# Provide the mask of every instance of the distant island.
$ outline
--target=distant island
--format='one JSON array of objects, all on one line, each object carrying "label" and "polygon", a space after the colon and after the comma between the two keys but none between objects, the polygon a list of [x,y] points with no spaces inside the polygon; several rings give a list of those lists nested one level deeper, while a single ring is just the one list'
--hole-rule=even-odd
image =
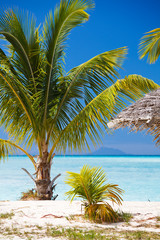
[{"label": "distant island", "polygon": [[[101,147],[100,148],[94,151],[86,153],[87,152],[83,153],[85,152],[79,153],[72,153],[68,152],[64,155],[66,156],[70,155],[71,156],[86,156],[84,155],[91,156],[109,156],[107,155],[111,156],[112,154],[112,156],[116,155],[119,156],[117,155],[125,156],[123,155],[128,155],[128,154],[124,152],[120,150],[115,148]],[[63,156],[63,154],[56,154],[56,156]],[[129,154],[129,155],[133,155],[131,154]]]},{"label": "distant island", "polygon": [[128,155],[126,153],[118,149],[114,148],[100,147],[102,148],[100,148],[97,150],[89,154],[90,155],[94,155],[92,156],[99,155]]},{"label": "distant island", "polygon": [[[56,154],[56,156],[160,156],[160,152],[158,150],[153,154],[147,154],[144,152],[140,153],[136,153],[136,151],[133,155],[133,153],[128,153],[124,152],[119,149],[115,148],[101,147],[100,148],[96,150],[92,150],[92,152],[83,152],[79,153],[75,152],[72,153],[68,151],[64,154],[55,152]],[[33,150],[34,151],[30,151],[30,154],[34,156],[35,157],[38,155],[37,151]],[[24,154],[17,152],[18,153],[13,156],[24,156]],[[11,154],[10,156],[12,156]]]}]

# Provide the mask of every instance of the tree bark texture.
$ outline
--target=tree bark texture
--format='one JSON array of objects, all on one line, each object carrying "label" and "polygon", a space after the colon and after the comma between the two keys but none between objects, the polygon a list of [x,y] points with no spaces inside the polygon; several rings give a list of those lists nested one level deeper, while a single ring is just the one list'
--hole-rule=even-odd
[{"label": "tree bark texture", "polygon": [[26,169],[23,169],[32,179],[35,183],[36,187],[36,191],[38,198],[40,198],[42,200],[51,200],[51,199],[55,200],[58,195],[54,196],[53,197],[53,192],[55,188],[56,184],[54,184],[55,180],[62,174],[58,174],[56,177],[55,176],[51,182],[51,180],[50,175],[52,162],[50,161],[48,164],[48,155],[49,155],[47,151],[44,151],[42,157],[38,156],[37,155],[36,171],[35,173],[36,177],[34,180],[32,176]]}]

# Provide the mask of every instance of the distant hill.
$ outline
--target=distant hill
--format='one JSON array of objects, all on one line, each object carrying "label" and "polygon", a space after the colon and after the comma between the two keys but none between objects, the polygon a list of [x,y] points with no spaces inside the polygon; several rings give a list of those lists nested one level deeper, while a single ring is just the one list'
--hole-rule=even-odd
[{"label": "distant hill", "polygon": [[126,153],[118,149],[103,147],[102,147],[97,150],[89,154],[92,155],[128,155]]}]

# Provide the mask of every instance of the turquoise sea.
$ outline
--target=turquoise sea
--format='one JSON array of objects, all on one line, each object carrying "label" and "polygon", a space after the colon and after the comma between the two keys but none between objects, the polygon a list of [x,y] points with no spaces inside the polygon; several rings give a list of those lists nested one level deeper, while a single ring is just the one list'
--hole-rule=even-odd
[{"label": "turquoise sea", "polygon": [[[64,182],[65,175],[66,171],[79,172],[81,167],[85,164],[89,164],[91,166],[101,166],[107,172],[108,182],[118,184],[121,188],[125,190],[124,200],[129,201],[160,201],[160,156],[69,156],[61,157],[63,156],[58,156],[53,159],[52,172],[52,177],[59,173],[63,175],[57,180],[57,185],[55,193],[59,194],[57,200],[61,200],[66,199],[64,194],[69,188]],[[29,177],[21,168],[23,167],[27,169],[30,173],[34,173],[34,169],[29,159],[25,156],[11,156],[4,162],[2,161],[0,164],[0,200],[17,200],[21,197],[21,192],[26,191],[29,189],[34,188],[34,183]]]}]

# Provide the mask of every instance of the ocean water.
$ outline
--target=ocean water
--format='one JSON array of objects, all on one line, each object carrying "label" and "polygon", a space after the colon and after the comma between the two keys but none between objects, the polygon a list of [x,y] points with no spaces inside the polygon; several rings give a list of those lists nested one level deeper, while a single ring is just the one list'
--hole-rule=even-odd
[{"label": "ocean water", "polygon": [[[66,156],[64,157],[58,156],[53,159],[53,163],[51,172],[53,177],[59,173],[63,175],[56,180],[57,184],[55,192],[58,196],[57,200],[62,200],[66,199],[65,192],[69,190],[69,186],[67,186],[64,182],[66,171],[79,172],[83,165],[88,164],[91,166],[97,166],[102,167],[105,171],[107,175],[108,181],[110,183],[118,184],[121,188],[125,190],[123,197],[124,200],[129,201],[160,201],[160,156]],[[22,192],[24,192],[30,189],[34,188],[34,182],[30,178],[21,168],[23,167],[27,169],[30,173],[34,173],[34,169],[30,160],[25,156],[10,156],[5,162],[1,161],[0,166],[0,200],[18,200],[20,197]]]}]

